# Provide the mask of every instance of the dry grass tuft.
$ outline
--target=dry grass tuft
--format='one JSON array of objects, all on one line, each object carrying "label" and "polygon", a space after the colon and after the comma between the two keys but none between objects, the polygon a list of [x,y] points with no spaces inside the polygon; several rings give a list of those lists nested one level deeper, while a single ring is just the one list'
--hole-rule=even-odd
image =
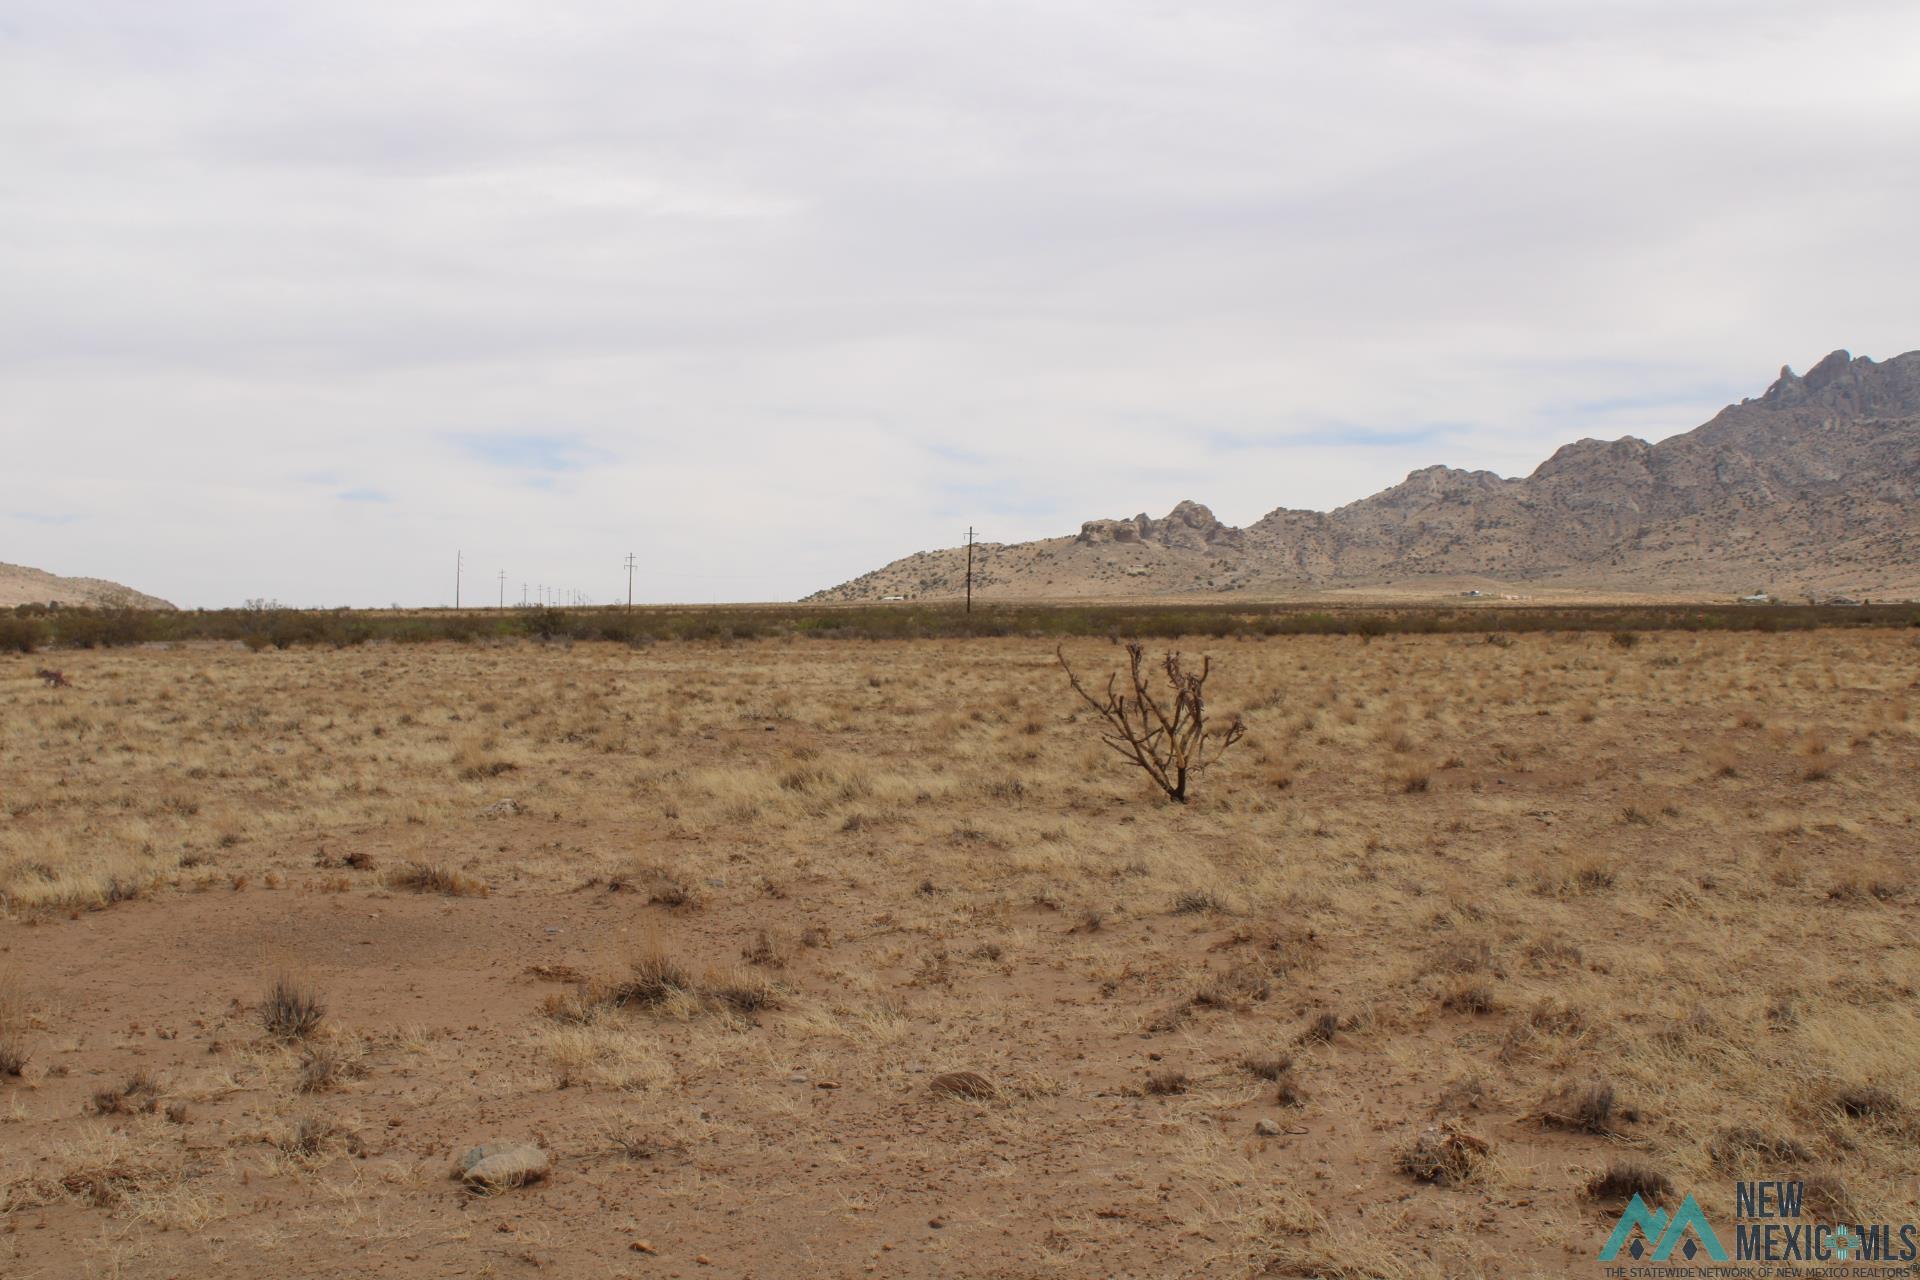
[{"label": "dry grass tuft", "polygon": [[1790,1136],[1771,1133],[1755,1128],[1742,1126],[1722,1129],[1709,1144],[1707,1149],[1710,1160],[1722,1170],[1732,1170],[1752,1160],[1762,1160],[1774,1164],[1804,1162],[1812,1157],[1806,1146]]},{"label": "dry grass tuft", "polygon": [[991,1100],[1001,1096],[1001,1090],[983,1074],[971,1071],[956,1071],[937,1075],[929,1082],[929,1089],[934,1095],[973,1100]]},{"label": "dry grass tuft", "polygon": [[265,1029],[269,1035],[282,1040],[304,1039],[317,1031],[325,1015],[325,1007],[318,992],[300,983],[290,975],[280,975],[260,1005],[260,1018]]},{"label": "dry grass tuft", "polygon": [[1184,890],[1174,898],[1171,910],[1173,914],[1222,914],[1227,912],[1228,908],[1219,896],[1209,890]]},{"label": "dry grass tuft", "polygon": [[1641,1162],[1633,1160],[1618,1160],[1610,1163],[1602,1173],[1596,1175],[1586,1184],[1585,1193],[1590,1198],[1605,1201],[1626,1201],[1637,1195],[1649,1205],[1665,1202],[1673,1195],[1673,1184],[1666,1175]]},{"label": "dry grass tuft", "polygon": [[1146,1096],[1170,1096],[1184,1094],[1189,1089],[1190,1081],[1185,1072],[1177,1069],[1165,1069],[1150,1073],[1141,1088],[1142,1094]]},{"label": "dry grass tuft", "polygon": [[1491,988],[1484,983],[1468,982],[1452,988],[1441,999],[1441,1006],[1448,1011],[1476,1015],[1487,1015],[1495,1012],[1497,1006]]},{"label": "dry grass tuft", "polygon": [[385,883],[390,887],[418,893],[434,893],[457,897],[486,897],[490,890],[485,882],[442,864],[411,862],[386,874]]},{"label": "dry grass tuft", "polygon": [[616,1007],[638,1006],[643,1008],[658,1006],[677,996],[692,994],[697,987],[690,972],[655,941],[644,946],[631,960],[627,976],[605,988],[600,994],[600,1001]]},{"label": "dry grass tuft", "polygon": [[1259,1079],[1278,1082],[1292,1070],[1293,1060],[1290,1055],[1281,1054],[1266,1056],[1251,1056],[1243,1058],[1240,1064],[1242,1069]]},{"label": "dry grass tuft", "polygon": [[1849,1186],[1838,1174],[1831,1171],[1818,1171],[1803,1178],[1803,1206],[1806,1213],[1819,1221],[1834,1224],[1844,1223],[1853,1224],[1861,1222],[1866,1216]]},{"label": "dry grass tuft", "polygon": [[144,1071],[137,1073],[118,1089],[111,1088],[97,1091],[92,1095],[91,1108],[98,1115],[119,1115],[152,1114],[158,1110],[162,1089],[157,1080]]},{"label": "dry grass tuft", "polygon": [[1605,1136],[1617,1136],[1624,1124],[1639,1120],[1638,1112],[1619,1104],[1613,1084],[1604,1080],[1592,1080],[1568,1085],[1549,1099],[1537,1114],[1541,1122],[1551,1127]]},{"label": "dry grass tuft", "polygon": [[271,1141],[284,1155],[300,1161],[314,1161],[328,1154],[339,1141],[348,1137],[345,1130],[325,1118],[315,1115],[303,1116],[293,1127],[274,1136]]},{"label": "dry grass tuft", "polygon": [[335,1043],[309,1043],[303,1050],[298,1087],[299,1091],[309,1093],[329,1091],[347,1082],[366,1077],[367,1069],[359,1054],[354,1050]]},{"label": "dry grass tuft", "polygon": [[1897,1096],[1888,1089],[1868,1084],[1850,1084],[1835,1087],[1829,1095],[1830,1105],[1846,1116],[1857,1119],[1890,1120],[1900,1115],[1904,1108]]},{"label": "dry grass tuft", "polygon": [[1338,1013],[1326,1011],[1315,1016],[1298,1036],[1298,1042],[1304,1045],[1322,1044],[1331,1042],[1348,1024]]},{"label": "dry grass tuft", "polygon": [[736,1012],[747,1014],[780,1008],[782,998],[777,988],[763,975],[746,971],[734,971],[700,984],[700,993]]}]

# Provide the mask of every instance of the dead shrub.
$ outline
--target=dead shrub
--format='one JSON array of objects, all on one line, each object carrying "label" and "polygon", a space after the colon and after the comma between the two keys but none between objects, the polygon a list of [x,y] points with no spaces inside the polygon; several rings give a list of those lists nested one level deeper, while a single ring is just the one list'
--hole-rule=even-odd
[{"label": "dead shrub", "polygon": [[1491,1159],[1491,1146],[1486,1140],[1460,1130],[1450,1124],[1424,1130],[1397,1158],[1400,1171],[1421,1181],[1447,1186],[1464,1185],[1483,1178]]},{"label": "dead shrub", "polygon": [[20,1077],[31,1058],[30,1052],[26,1049],[23,1041],[12,1036],[0,1035],[0,1076]]},{"label": "dead shrub", "polygon": [[1218,732],[1208,724],[1203,687],[1210,673],[1211,657],[1203,657],[1199,672],[1185,670],[1180,653],[1167,652],[1161,664],[1170,694],[1156,696],[1149,685],[1142,645],[1127,643],[1129,692],[1120,690],[1118,673],[1111,675],[1100,698],[1088,692],[1065,659],[1063,646],[1056,648],[1056,657],[1069,679],[1071,689],[1106,723],[1099,736],[1108,746],[1143,770],[1173,802],[1187,803],[1190,780],[1215,762],[1245,734],[1245,724],[1236,715]]},{"label": "dead shrub", "polygon": [[276,979],[260,1006],[260,1017],[268,1034],[282,1040],[305,1039],[317,1030],[325,1014],[325,1007],[318,993],[287,974]]}]

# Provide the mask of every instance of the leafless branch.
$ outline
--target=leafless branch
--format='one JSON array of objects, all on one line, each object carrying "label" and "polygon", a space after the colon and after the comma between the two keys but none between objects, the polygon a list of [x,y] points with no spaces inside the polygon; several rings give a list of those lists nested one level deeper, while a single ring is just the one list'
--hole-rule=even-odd
[{"label": "leafless branch", "polygon": [[1152,691],[1143,646],[1128,642],[1127,688],[1121,688],[1121,673],[1112,674],[1099,697],[1088,691],[1066,660],[1063,645],[1055,653],[1075,693],[1102,718],[1101,740],[1147,773],[1169,798],[1185,804],[1190,778],[1217,761],[1244,733],[1245,725],[1236,715],[1221,731],[1207,726],[1204,687],[1210,673],[1210,658],[1203,657],[1199,671],[1187,671],[1178,652],[1167,652],[1161,665],[1171,696],[1169,704]]}]

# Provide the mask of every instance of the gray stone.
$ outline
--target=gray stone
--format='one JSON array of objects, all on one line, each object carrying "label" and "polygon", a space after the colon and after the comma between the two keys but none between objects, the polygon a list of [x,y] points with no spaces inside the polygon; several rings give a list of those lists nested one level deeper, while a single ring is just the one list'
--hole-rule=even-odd
[{"label": "gray stone", "polygon": [[452,1175],[472,1187],[495,1190],[519,1186],[542,1180],[548,1172],[549,1158],[544,1150],[531,1143],[493,1142],[473,1147],[462,1155]]}]

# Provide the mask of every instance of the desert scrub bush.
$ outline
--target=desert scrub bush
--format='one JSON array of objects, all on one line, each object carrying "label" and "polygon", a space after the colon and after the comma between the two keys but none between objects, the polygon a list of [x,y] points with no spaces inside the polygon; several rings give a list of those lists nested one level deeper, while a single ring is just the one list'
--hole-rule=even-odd
[{"label": "desert scrub bush", "polygon": [[325,1015],[325,1007],[317,991],[300,983],[290,975],[281,975],[276,980],[261,1004],[260,1015],[263,1026],[269,1035],[281,1040],[296,1040],[308,1038],[318,1029]]},{"label": "desert scrub bush", "polygon": [[48,630],[45,624],[36,618],[0,614],[0,652],[27,654],[33,653],[48,641]]},{"label": "desert scrub bush", "polygon": [[1203,657],[1199,671],[1186,670],[1179,652],[1168,652],[1160,665],[1169,691],[1156,696],[1147,672],[1143,646],[1131,642],[1126,645],[1130,692],[1121,690],[1119,673],[1112,674],[1099,698],[1086,689],[1065,659],[1063,645],[1055,653],[1074,693],[1105,721],[1099,737],[1110,747],[1144,771],[1173,802],[1187,803],[1190,779],[1212,765],[1245,734],[1245,723],[1235,715],[1218,731],[1208,725],[1204,689],[1211,667],[1211,657]]}]

